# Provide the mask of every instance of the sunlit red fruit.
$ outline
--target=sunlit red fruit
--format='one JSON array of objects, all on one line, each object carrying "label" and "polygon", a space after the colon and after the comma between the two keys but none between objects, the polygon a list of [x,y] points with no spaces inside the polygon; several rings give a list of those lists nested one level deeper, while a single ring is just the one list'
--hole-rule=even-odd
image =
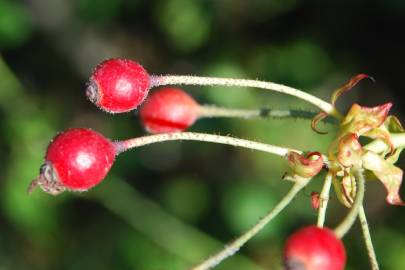
[{"label": "sunlit red fruit", "polygon": [[34,180],[30,189],[38,185],[46,192],[55,195],[65,190],[78,191],[85,191],[93,187],[103,180],[110,169],[115,159],[116,154],[116,150],[114,145],[111,141],[100,134],[90,129],[78,128],[73,128],[58,134],[49,144],[45,157],[45,163],[42,165],[39,177]]},{"label": "sunlit red fruit", "polygon": [[151,133],[174,132],[185,130],[193,124],[198,119],[198,111],[199,105],[192,97],[182,90],[177,88],[162,88],[152,93],[146,100],[139,111],[141,121],[146,130]]},{"label": "sunlit red fruit", "polygon": [[88,98],[101,109],[111,113],[121,113],[130,111],[137,108],[147,96],[150,86],[150,79],[148,74],[142,66],[136,62],[130,60],[116,58],[118,59],[110,59],[103,62],[96,67],[90,79],[86,92]]},{"label": "sunlit red fruit", "polygon": [[320,228],[316,226],[309,226],[301,229],[292,234],[288,239],[285,245],[284,254],[284,260],[285,270],[344,270],[346,259],[346,254],[345,249],[341,240],[337,238],[332,230],[325,228]]}]

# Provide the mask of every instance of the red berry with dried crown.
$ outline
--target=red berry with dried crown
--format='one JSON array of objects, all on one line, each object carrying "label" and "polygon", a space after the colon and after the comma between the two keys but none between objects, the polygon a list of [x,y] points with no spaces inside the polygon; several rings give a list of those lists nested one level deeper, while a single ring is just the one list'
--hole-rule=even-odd
[{"label": "red berry with dried crown", "polygon": [[341,240],[337,238],[332,230],[325,228],[320,228],[316,226],[308,226],[299,230],[290,236],[286,243],[284,253],[284,264],[286,270],[343,270],[346,262],[346,254],[345,249]]},{"label": "red berry with dried crown", "polygon": [[47,150],[45,158],[45,163],[41,166],[40,175],[32,183],[29,189],[30,192],[37,185],[46,192],[51,194],[56,195],[65,190],[76,191],[86,191],[96,185],[103,180],[113,164],[116,154],[116,150],[114,144],[108,139],[93,130],[81,128],[73,128],[58,134],[50,143]]},{"label": "red berry with dried crown", "polygon": [[182,90],[177,88],[162,88],[152,93],[141,107],[139,112],[141,121],[147,131],[151,133],[176,132],[184,130],[191,126],[198,118],[198,114],[199,104],[189,95]]},{"label": "red berry with dried crown", "polygon": [[86,92],[86,94],[90,101],[97,105],[100,108],[111,113],[121,113],[130,111],[136,109],[143,101],[147,96],[150,86],[150,79],[148,74],[141,65],[133,61],[125,59],[111,59],[103,62],[96,67],[90,79]]}]

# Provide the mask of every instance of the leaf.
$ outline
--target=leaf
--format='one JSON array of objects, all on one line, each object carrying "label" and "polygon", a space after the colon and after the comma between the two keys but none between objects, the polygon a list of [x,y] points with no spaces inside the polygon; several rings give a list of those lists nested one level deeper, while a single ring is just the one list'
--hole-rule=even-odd
[{"label": "leaf", "polygon": [[324,166],[324,162],[322,156],[319,152],[310,152],[305,156],[296,152],[290,151],[287,156],[288,163],[294,174],[304,178],[311,178],[319,173]]},{"label": "leaf", "polygon": [[366,78],[370,78],[373,82],[375,81],[372,77],[366,74],[358,74],[350,79],[347,83],[340,88],[334,91],[335,92],[332,95],[331,102],[334,106],[339,97],[344,93],[348,91],[354,87],[358,82]]},{"label": "leaf", "polygon": [[377,177],[381,181],[385,187],[388,193],[386,199],[389,204],[398,205],[405,205],[400,197],[399,192],[402,181],[403,171],[389,162],[385,160],[377,154],[371,151],[367,151],[363,156],[363,164],[365,168],[373,172]]}]

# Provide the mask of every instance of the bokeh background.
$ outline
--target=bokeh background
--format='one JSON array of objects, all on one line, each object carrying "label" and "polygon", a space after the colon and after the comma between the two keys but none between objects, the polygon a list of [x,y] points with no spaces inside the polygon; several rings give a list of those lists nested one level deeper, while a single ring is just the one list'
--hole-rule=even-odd
[{"label": "bokeh background", "polygon": [[[357,73],[368,73],[376,79],[376,84],[366,80],[338,102],[343,112],[354,102],[372,106],[390,101],[394,102],[393,112],[405,121],[402,93],[404,89],[403,74],[405,67],[403,32],[405,19],[405,2],[400,0],[372,1],[237,0],[171,0],[163,1],[117,0],[0,0],[0,269],[70,269],[120,269],[167,270],[186,269],[216,251],[255,222],[281,198],[291,185],[280,178],[287,168],[285,162],[269,155],[220,145],[190,142],[171,142],[148,146],[120,155],[104,183],[83,194],[65,194],[53,197],[38,190],[28,197],[26,190],[29,183],[37,175],[48,141],[59,131],[72,127],[90,127],[116,140],[144,135],[143,130],[135,113],[111,115],[101,112],[84,98],[85,84],[95,65],[106,58],[125,57],[137,60],[152,74],[190,74],[262,79],[290,85],[328,100],[333,90]],[[297,228],[316,222],[316,214],[310,205],[310,192],[320,190],[322,177],[315,179],[276,220],[250,242],[234,257],[221,264],[217,269],[281,269],[282,242]],[[334,133],[334,126],[321,124],[321,128],[331,131],[328,135],[319,135],[311,131],[307,120],[277,120],[205,119],[197,122],[190,130],[224,134],[307,150],[325,150]],[[373,238],[382,269],[401,270],[405,264],[405,208],[386,205],[384,188],[378,181],[368,182],[366,206]],[[183,87],[202,103],[241,108],[316,109],[294,98],[253,89],[210,87]],[[344,240],[348,254],[348,269],[368,269],[369,265],[359,227],[357,223]],[[327,225],[334,227],[348,211],[332,196],[327,218]],[[398,165],[405,169],[403,157]]]}]

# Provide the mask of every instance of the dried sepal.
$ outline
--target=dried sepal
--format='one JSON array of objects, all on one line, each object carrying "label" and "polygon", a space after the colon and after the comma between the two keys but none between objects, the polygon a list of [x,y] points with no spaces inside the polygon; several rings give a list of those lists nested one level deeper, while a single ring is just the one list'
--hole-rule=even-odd
[{"label": "dried sepal", "polygon": [[358,140],[358,136],[354,133],[349,133],[341,138],[339,142],[338,148],[337,159],[340,164],[345,167],[360,166],[361,166],[361,163],[362,147]]},{"label": "dried sepal", "polygon": [[387,191],[387,195],[386,199],[389,204],[398,205],[404,205],[404,203],[400,197],[399,192],[402,183],[403,171],[389,162],[379,155],[371,151],[369,151],[364,154],[362,159],[364,168],[369,170],[373,172],[376,176],[384,185]]},{"label": "dried sepal", "polygon": [[293,173],[293,175],[297,175],[304,178],[311,178],[319,173],[324,166],[324,162],[322,156],[319,152],[310,152],[305,156],[302,154],[292,151],[287,154],[287,159],[290,167]]},{"label": "dried sepal", "polygon": [[388,146],[389,150],[389,152],[388,152],[390,156],[394,153],[395,149],[391,137],[391,135],[384,125],[383,125],[378,128],[375,128],[365,133],[364,136],[368,137],[372,139],[380,139],[384,141]]},{"label": "dried sepal", "polygon": [[353,104],[351,108],[346,116],[343,120],[341,126],[341,130],[345,133],[354,133],[359,136],[363,135],[373,129],[379,127],[383,124],[387,117],[390,109],[392,107],[392,103],[387,103],[374,107],[367,107],[361,106],[357,104]]},{"label": "dried sepal", "polygon": [[335,92],[332,95],[331,102],[334,106],[339,97],[344,93],[350,90],[360,81],[366,78],[370,78],[374,83],[374,79],[370,76],[366,74],[358,74],[350,79],[347,83],[340,88],[334,91]]},{"label": "dried sepal", "polygon": [[324,132],[317,129],[317,124],[328,116],[328,114],[327,113],[322,111],[323,112],[318,113],[312,120],[311,122],[311,126],[312,130],[318,133],[319,134],[327,134],[327,132]]},{"label": "dried sepal", "polygon": [[402,125],[397,117],[393,115],[389,115],[391,116],[388,116],[384,123],[385,127],[387,128],[390,133],[402,133],[405,131]]},{"label": "dried sepal", "polygon": [[318,210],[320,206],[320,196],[319,192],[311,192],[311,205],[314,210]]},{"label": "dried sepal", "polygon": [[391,136],[391,134],[396,133],[402,133],[405,131],[400,122],[396,116],[391,115],[386,118],[383,126],[382,124],[379,128],[371,130],[364,135],[374,139],[380,139],[384,141],[389,147],[389,157],[385,159],[393,164],[397,161],[401,152],[404,148],[395,149]]},{"label": "dried sepal", "polygon": [[351,174],[346,172],[344,177],[342,179],[341,184],[342,188],[342,192],[346,201],[347,205],[352,205],[354,201],[354,199],[356,195],[356,190],[357,192],[355,177]]},{"label": "dried sepal", "polygon": [[394,152],[390,156],[386,158],[386,161],[392,164],[395,164],[398,160],[401,153],[404,149],[403,146],[402,148],[398,148],[394,150]]},{"label": "dried sepal", "polygon": [[336,195],[339,201],[345,206],[349,208],[351,207],[351,204],[347,199],[344,193],[341,178],[340,178],[335,175],[333,175],[332,181]]}]

